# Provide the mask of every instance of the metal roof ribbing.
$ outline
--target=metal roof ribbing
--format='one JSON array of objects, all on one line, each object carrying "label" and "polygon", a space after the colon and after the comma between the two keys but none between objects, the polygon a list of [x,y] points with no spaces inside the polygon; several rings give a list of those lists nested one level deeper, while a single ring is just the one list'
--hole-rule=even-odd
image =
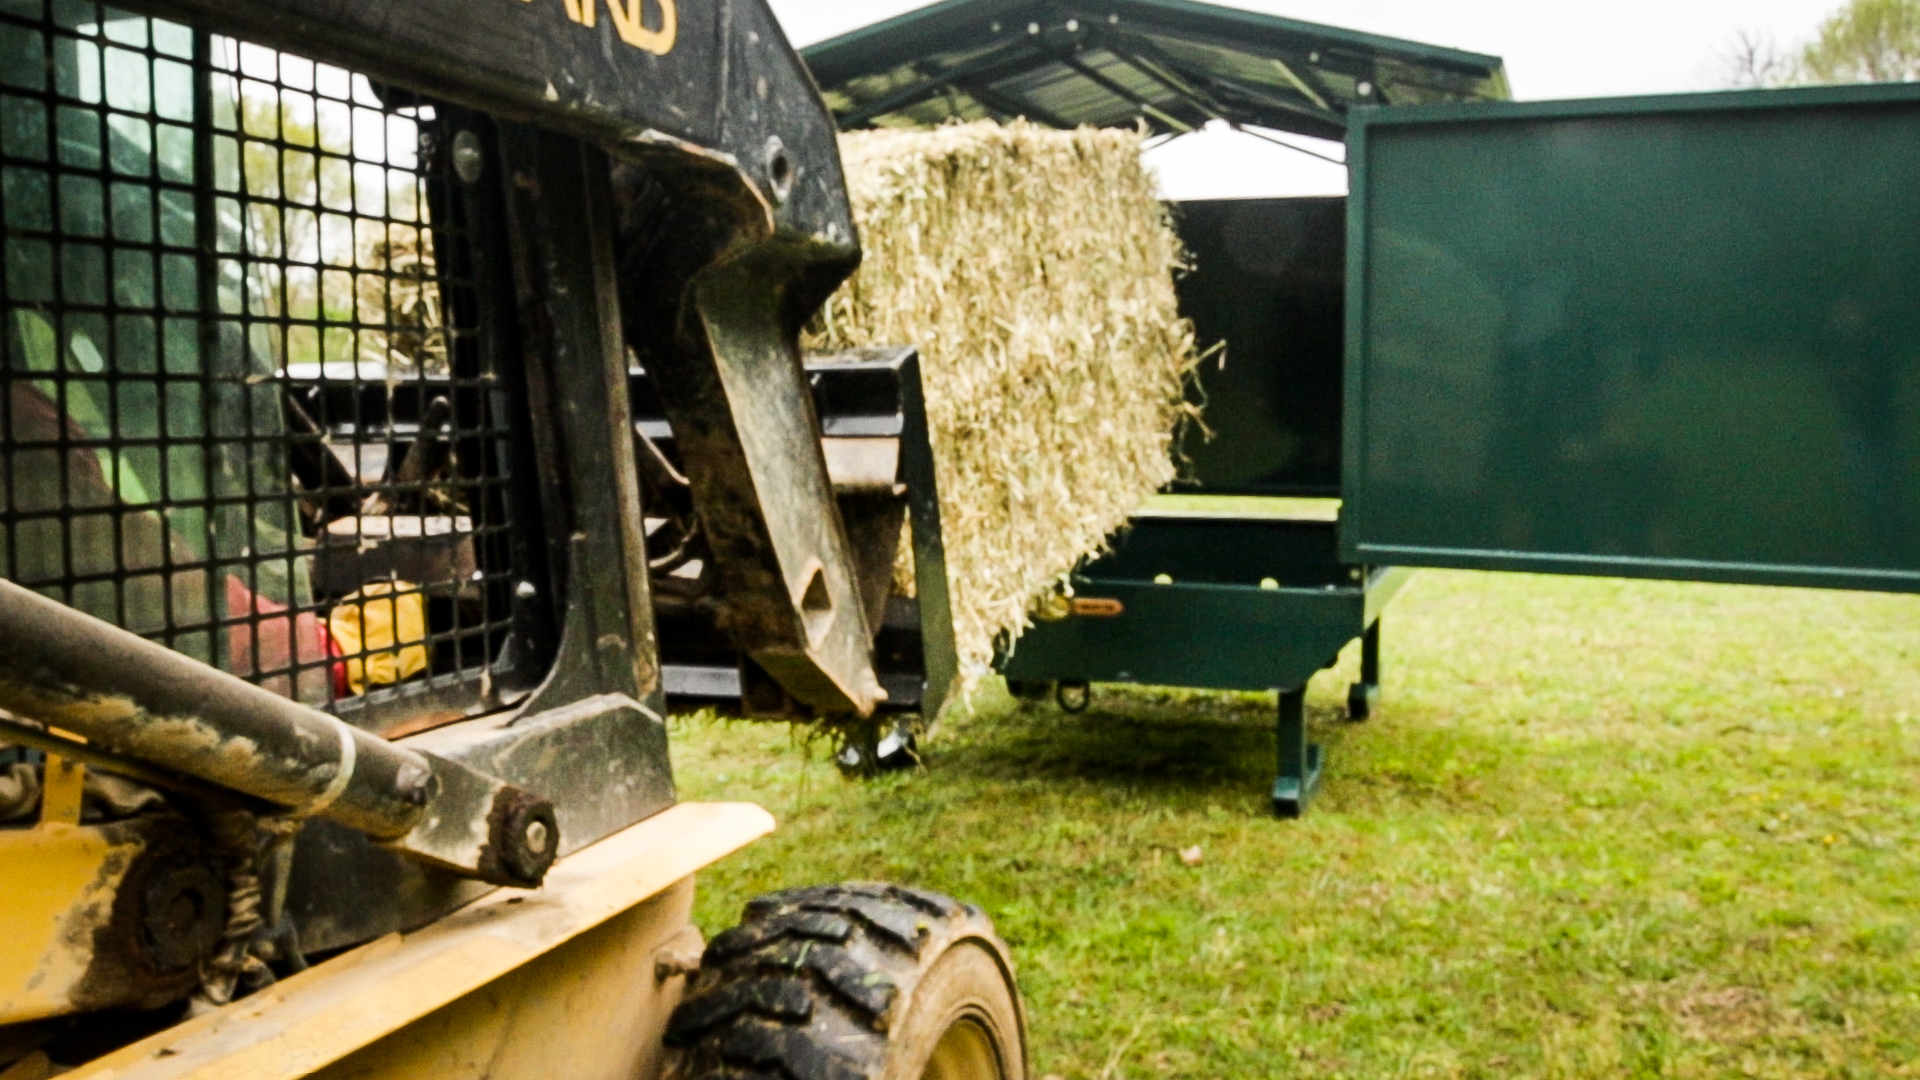
[{"label": "metal roof ribbing", "polygon": [[1365,105],[1509,98],[1503,62],[1499,58],[1185,0],[946,0],[804,49],[803,55],[843,127],[931,124],[956,119],[1024,117],[1051,126],[1145,124],[1159,132],[1181,132],[1213,120],[1331,138],[1343,135],[1347,109]]}]

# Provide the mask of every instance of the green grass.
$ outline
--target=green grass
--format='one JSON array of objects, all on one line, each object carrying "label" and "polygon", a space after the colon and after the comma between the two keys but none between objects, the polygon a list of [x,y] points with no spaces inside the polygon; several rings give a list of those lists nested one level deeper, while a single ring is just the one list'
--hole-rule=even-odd
[{"label": "green grass", "polygon": [[[925,771],[855,785],[781,727],[693,719],[676,722],[676,762],[683,798],[758,800],[782,820],[780,831],[703,875],[699,919],[709,935],[732,923],[746,897],[782,886],[846,879],[892,879],[942,890],[985,906],[1013,947],[1030,1013],[1036,1075],[1068,1078],[1901,1076],[1920,1074],[1920,846],[1920,598],[1429,571],[1415,578],[1386,618],[1387,701],[1371,723],[1343,724],[1339,704],[1357,663],[1352,650],[1313,686],[1308,711],[1332,757],[1321,798],[1303,822],[1270,819],[1272,697],[1097,688],[1094,710],[1080,717],[1011,702],[994,683],[927,743]],[[1205,858],[1191,869],[1176,854],[1193,844]]]}]

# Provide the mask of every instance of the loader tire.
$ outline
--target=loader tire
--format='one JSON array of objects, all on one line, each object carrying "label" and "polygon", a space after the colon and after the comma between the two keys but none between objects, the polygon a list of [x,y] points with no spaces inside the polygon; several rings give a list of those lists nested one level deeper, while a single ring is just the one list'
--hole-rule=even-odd
[{"label": "loader tire", "polygon": [[681,1074],[689,1080],[1027,1080],[1025,1020],[1007,951],[983,911],[938,894],[886,884],[848,884],[788,890],[749,901],[741,924],[715,937],[704,952],[703,965],[668,1025],[666,1044],[686,1051]]}]

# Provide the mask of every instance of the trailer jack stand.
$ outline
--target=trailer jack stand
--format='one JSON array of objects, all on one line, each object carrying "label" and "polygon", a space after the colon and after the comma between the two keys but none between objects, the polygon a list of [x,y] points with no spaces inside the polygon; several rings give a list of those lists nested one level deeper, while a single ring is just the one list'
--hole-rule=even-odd
[{"label": "trailer jack stand", "polygon": [[1348,696],[1348,718],[1355,722],[1368,720],[1379,703],[1381,692],[1380,619],[1376,618],[1364,631],[1361,640],[1361,676],[1359,681],[1350,685]]},{"label": "trailer jack stand", "polygon": [[1278,772],[1273,791],[1273,805],[1276,816],[1285,819],[1301,818],[1317,790],[1322,770],[1322,747],[1308,742],[1304,710],[1305,686],[1292,689],[1282,689],[1278,696],[1277,732],[1278,750]]}]

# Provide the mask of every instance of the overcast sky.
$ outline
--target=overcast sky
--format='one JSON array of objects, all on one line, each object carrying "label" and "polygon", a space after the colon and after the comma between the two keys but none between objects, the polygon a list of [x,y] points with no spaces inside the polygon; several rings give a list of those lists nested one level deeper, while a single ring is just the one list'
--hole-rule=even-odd
[{"label": "overcast sky", "polygon": [[[1841,0],[1237,0],[1232,6],[1504,57],[1516,98],[1539,99],[1661,93],[1720,88],[1726,83],[1727,56],[1741,31],[1769,37],[1785,48],[1810,37],[1819,23],[1840,6]],[[1238,134],[1209,132],[1181,138],[1148,154],[1168,198],[1337,193],[1344,190],[1345,170]],[[769,0],[795,44],[804,46],[921,6],[916,0]]]}]

